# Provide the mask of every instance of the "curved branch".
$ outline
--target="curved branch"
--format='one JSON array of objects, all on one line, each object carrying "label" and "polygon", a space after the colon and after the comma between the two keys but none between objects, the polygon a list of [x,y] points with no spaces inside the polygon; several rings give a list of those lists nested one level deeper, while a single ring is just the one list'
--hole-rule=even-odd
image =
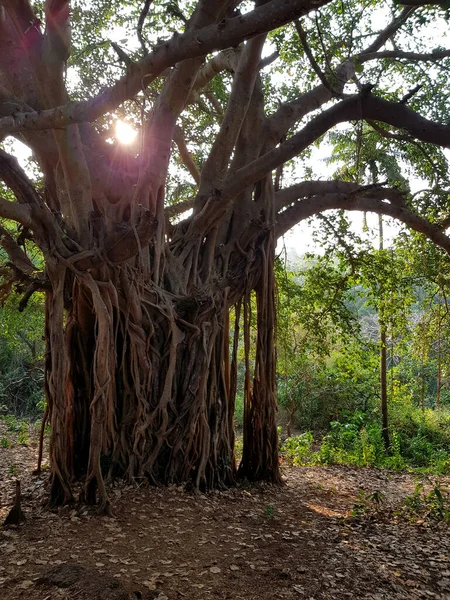
[{"label": "curved branch", "polygon": [[199,195],[207,194],[213,186],[220,187],[226,172],[227,166],[249,106],[259,69],[261,53],[266,38],[265,34],[254,38],[247,43],[241,55],[234,79],[230,97],[223,121],[220,130],[215,139],[208,157],[201,171],[201,183]]},{"label": "curved branch", "polygon": [[413,145],[422,153],[425,158],[433,168],[433,178],[435,177],[436,171],[436,167],[434,162],[428,153],[423,146],[409,135],[394,134],[386,130],[373,121],[369,120],[366,122],[382,137],[386,139],[392,139],[398,141],[409,143]]},{"label": "curved branch", "polygon": [[[309,197],[318,197],[322,195],[337,194],[352,194],[366,192],[370,190],[381,190],[381,192],[372,192],[385,194],[386,190],[382,188],[383,183],[373,185],[363,186],[353,182],[347,182],[339,180],[331,180],[327,181],[317,180],[310,181],[304,181],[300,183],[281,190],[275,193],[275,212],[280,213],[292,204]],[[396,202],[403,202],[403,195],[397,191]],[[394,199],[394,190],[390,189],[389,191],[390,197],[390,201]],[[386,196],[382,195],[383,199]]]},{"label": "curved branch", "polygon": [[7,254],[10,262],[14,269],[22,273],[30,275],[34,273],[37,269],[25,253],[6,229],[0,225],[0,244]]},{"label": "curved branch", "polygon": [[296,20],[294,24],[298,34],[303,47],[303,49],[309,61],[312,68],[318,77],[322,84],[333,96],[339,97],[343,94],[334,88],[327,79],[325,75],[322,71],[316,60],[308,43],[307,38],[307,34],[299,20]]},{"label": "curved branch", "polygon": [[[321,106],[333,98],[333,94],[327,86],[321,84],[293,101],[284,103],[268,118],[269,136],[271,142],[275,145],[289,130],[296,122],[301,120],[305,115]],[[369,55],[373,58],[377,58],[375,55],[384,45],[400,28],[414,11],[414,8],[405,8],[387,27],[378,34],[376,38],[365,50],[341,63],[335,70],[333,74],[333,91],[342,92],[346,83],[355,76],[355,64],[363,62],[365,57]]]},{"label": "curved branch", "polygon": [[[51,244],[55,244],[61,254],[66,256],[68,246],[70,245],[76,248],[76,244],[69,238],[65,239],[62,230],[55,217],[39,196],[32,183],[18,163],[18,161],[0,148],[0,179],[2,179],[15,195],[20,205],[24,210],[23,214],[28,221],[28,211],[30,211],[30,222],[23,222],[24,225],[31,228],[34,232],[39,234],[39,240],[35,240],[42,250],[48,249],[49,240],[51,239]],[[4,206],[4,210],[11,211],[11,208]],[[16,216],[22,216],[17,213]]]},{"label": "curved branch", "polygon": [[350,193],[332,193],[301,200],[278,215],[276,227],[276,236],[280,237],[296,224],[305,219],[324,211],[332,209],[342,209],[351,211],[372,212],[389,216],[397,219],[416,231],[422,233],[450,254],[450,237],[444,234],[438,224],[434,224],[425,219],[398,202],[399,194],[398,190],[376,188],[372,190],[360,189]]},{"label": "curved branch", "polygon": [[[236,69],[240,54],[242,49],[240,47],[236,48],[229,48],[220,52],[216,55],[208,62],[200,68],[194,81],[192,94],[198,93],[203,88],[220,72],[226,70],[234,71]],[[188,102],[192,101],[190,97]]]},{"label": "curved branch", "polygon": [[4,181],[9,188],[13,191],[19,203],[24,204],[32,204],[38,206],[40,205],[40,199],[32,183],[27,176],[25,172],[20,166],[17,160],[0,148],[0,179]]},{"label": "curved branch", "polygon": [[145,0],[144,5],[139,16],[137,28],[137,35],[140,43],[143,50],[144,54],[147,54],[147,50],[144,39],[142,35],[142,31],[144,23],[149,11],[151,4],[153,0]]},{"label": "curved branch", "polygon": [[52,109],[32,113],[20,114],[0,120],[0,136],[4,133],[12,133],[29,129],[49,129],[62,128],[69,124],[95,120],[109,111],[113,111],[126,100],[132,98],[145,88],[168,67],[187,59],[205,56],[213,51],[235,46],[245,40],[282,26],[331,1],[329,0],[282,0],[272,0],[248,13],[224,20],[217,24],[209,25],[194,31],[190,30],[181,35],[175,35],[171,39],[156,46],[150,54],[134,65],[126,75],[97,96],[86,101],[69,103]]},{"label": "curved branch", "polygon": [[260,180],[265,174],[304,151],[312,143],[338,123],[351,120],[359,120],[363,119],[383,122],[406,131],[419,140],[445,147],[450,149],[450,126],[439,124],[424,118],[403,104],[390,102],[363,91],[361,94],[351,96],[315,117],[300,131],[278,147],[240,169],[232,175],[226,183],[223,192],[226,196],[233,197],[250,184]]},{"label": "curved branch", "polygon": [[193,196],[187,200],[178,203],[170,206],[166,206],[164,212],[167,219],[173,218],[178,216],[183,213],[193,208],[194,204],[195,197]]},{"label": "curved branch", "polygon": [[386,58],[399,59],[404,59],[413,61],[432,62],[440,60],[444,58],[450,57],[450,50],[446,49],[447,50],[434,51],[430,53],[423,53],[425,54],[411,52],[407,52],[396,50],[388,50],[376,52],[368,52],[363,54],[357,55],[357,59],[361,63],[373,60]]},{"label": "curved branch", "polygon": [[200,173],[193,159],[190,154],[188,149],[186,143],[181,127],[176,127],[174,137],[174,141],[178,148],[180,155],[181,159],[183,163],[189,171],[195,182],[198,186],[200,183]]},{"label": "curved branch", "polygon": [[[183,58],[171,72],[165,81],[163,88],[153,107],[151,115],[146,125],[143,146],[143,158],[134,196],[142,198],[143,206],[150,209],[159,222],[157,237],[162,244],[164,221],[163,217],[165,181],[171,152],[171,143],[174,137],[177,119],[185,107],[201,64],[201,58]],[[215,21],[220,11],[220,1],[200,0],[189,23],[189,31],[198,34],[202,29]]]},{"label": "curved branch", "polygon": [[441,231],[443,231],[450,227],[450,216],[448,216],[446,217],[437,223],[438,226]]},{"label": "curved branch", "polygon": [[31,206],[28,204],[20,204],[12,202],[0,197],[0,217],[6,219],[13,220],[25,226],[25,227],[32,228],[32,215]]}]

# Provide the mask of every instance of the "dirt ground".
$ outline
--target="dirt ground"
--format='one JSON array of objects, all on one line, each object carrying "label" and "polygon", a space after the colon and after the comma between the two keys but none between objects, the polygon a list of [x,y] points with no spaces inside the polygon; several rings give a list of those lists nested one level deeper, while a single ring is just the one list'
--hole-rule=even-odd
[{"label": "dirt ground", "polygon": [[[4,520],[12,501],[15,478],[21,477],[23,492],[23,508],[28,520],[19,529],[0,529],[0,600],[54,600],[113,600],[118,599],[201,600],[205,599],[268,600],[370,599],[374,600],[450,598],[450,529],[442,525],[431,527],[421,521],[413,523],[393,517],[391,510],[415,489],[414,475],[389,473],[371,469],[354,469],[346,467],[288,468],[284,470],[285,486],[280,489],[265,485],[244,486],[221,493],[199,494],[175,486],[166,489],[118,484],[110,489],[114,517],[99,517],[79,505],[52,512],[45,508],[46,475],[38,476],[31,474],[36,464],[37,447],[34,442],[25,446],[16,444],[0,450],[0,522]],[[357,520],[347,519],[361,489],[367,492],[381,491],[386,494],[379,518]]]}]

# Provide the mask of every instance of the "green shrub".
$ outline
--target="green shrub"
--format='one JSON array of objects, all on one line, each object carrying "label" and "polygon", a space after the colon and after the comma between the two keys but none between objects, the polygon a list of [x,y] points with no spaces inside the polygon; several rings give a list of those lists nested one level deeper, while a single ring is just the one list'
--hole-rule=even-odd
[{"label": "green shrub", "polygon": [[13,293],[0,309],[0,404],[5,406],[8,413],[21,417],[37,418],[42,414],[44,401],[43,384],[43,365],[45,348],[43,340],[44,324],[43,295],[37,293],[31,298],[26,310],[22,313],[17,310],[18,298]]},{"label": "green shrub", "polygon": [[305,432],[297,436],[288,438],[287,438],[281,447],[281,451],[285,457],[295,465],[302,465],[309,464],[312,456],[311,450],[311,446],[313,442],[313,436],[311,432]]},{"label": "green shrub", "polygon": [[244,412],[244,399],[242,393],[237,393],[235,401],[235,408],[234,415],[235,425],[237,429],[242,429],[243,424]]},{"label": "green shrub", "polygon": [[378,413],[367,414],[360,411],[344,414],[345,420],[331,422],[329,432],[322,436],[318,451],[312,451],[313,434],[309,431],[287,439],[281,447],[283,456],[295,465],[334,464],[348,464],[358,466],[376,466],[397,471],[412,470],[433,474],[450,474],[450,442],[449,413],[444,411],[437,413],[430,411],[423,413],[416,409],[404,409],[396,412],[391,420],[389,452],[385,450]]},{"label": "green shrub", "polygon": [[418,519],[423,523],[433,521],[437,522],[442,521],[450,522],[450,495],[447,489],[443,488],[439,482],[431,482],[431,490],[426,493],[424,484],[422,482],[417,484],[413,494],[405,498],[401,507],[397,512],[398,515],[405,516],[410,520],[418,521]]}]

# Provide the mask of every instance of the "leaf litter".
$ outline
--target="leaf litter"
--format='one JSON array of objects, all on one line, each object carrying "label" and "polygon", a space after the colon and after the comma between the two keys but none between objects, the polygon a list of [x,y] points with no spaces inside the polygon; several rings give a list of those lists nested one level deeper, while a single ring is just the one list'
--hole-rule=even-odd
[{"label": "leaf litter", "polygon": [[[40,476],[33,474],[37,446],[32,440],[26,448],[0,448],[1,520],[7,513],[13,497],[15,477],[21,477],[26,524],[17,529],[0,529],[0,596],[2,600],[103,599],[178,600],[182,599],[265,600],[281,599],[334,600],[450,599],[450,530],[444,523],[430,523],[426,518],[413,521],[398,517],[396,510],[418,485],[413,475],[338,466],[285,469],[285,486],[280,488],[262,484],[244,486],[218,493],[200,494],[185,491],[181,485],[162,489],[116,483],[109,489],[115,515],[111,518],[97,516],[95,512],[79,506],[65,507],[53,512],[44,507],[47,486],[45,470]],[[364,497],[383,497],[383,501],[375,513],[352,516],[363,491]],[[450,478],[440,477],[440,485],[449,487]]]}]

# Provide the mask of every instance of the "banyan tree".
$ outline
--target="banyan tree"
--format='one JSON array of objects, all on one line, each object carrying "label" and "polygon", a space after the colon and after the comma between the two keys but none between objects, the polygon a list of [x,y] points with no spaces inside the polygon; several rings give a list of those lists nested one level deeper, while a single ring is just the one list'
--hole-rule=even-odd
[{"label": "banyan tree", "polygon": [[[280,482],[275,421],[276,406],[274,257],[277,239],[300,221],[328,209],[371,211],[393,216],[449,251],[450,239],[445,233],[450,209],[444,202],[429,206],[387,180],[374,183],[344,172],[341,179],[315,180],[301,161],[312,145],[328,140],[327,133],[346,124],[364,140],[362,124],[385,147],[404,148],[403,161],[415,152],[442,159],[441,147],[450,147],[450,128],[447,124],[449,50],[436,45],[429,32],[434,19],[444,32],[447,14],[439,3],[321,0],[228,0],[96,2],[85,0],[0,0],[0,231],[4,260],[1,272],[3,296],[14,286],[23,293],[22,309],[33,292],[45,293],[45,388],[50,436],[51,500],[56,505],[73,499],[73,481],[83,481],[82,500],[109,508],[105,480],[113,477],[144,478],[154,483],[189,482],[201,489],[229,487],[238,476]],[[244,445],[240,466],[235,464],[233,420],[240,338],[245,348]],[[113,126],[115,118],[127,116],[139,132],[136,143],[127,147],[114,139]],[[15,156],[17,139],[31,149],[33,169],[22,168]],[[41,260],[31,261],[30,248],[39,248]],[[127,39],[118,40],[119,27]]]}]

